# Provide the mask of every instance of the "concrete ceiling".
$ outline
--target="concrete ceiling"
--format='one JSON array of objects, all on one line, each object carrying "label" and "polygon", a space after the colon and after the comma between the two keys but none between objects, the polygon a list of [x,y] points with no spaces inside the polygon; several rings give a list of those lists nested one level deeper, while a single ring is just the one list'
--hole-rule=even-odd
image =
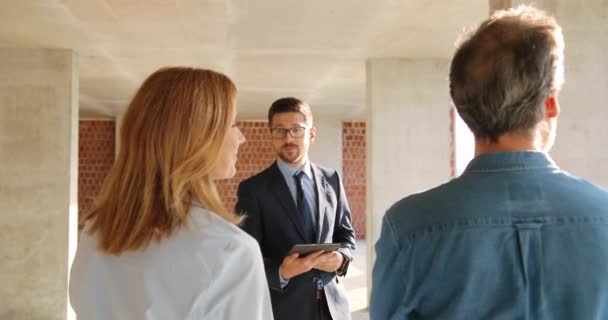
[{"label": "concrete ceiling", "polygon": [[307,0],[1,0],[0,5],[0,47],[32,47],[73,49],[78,54],[80,85],[80,117],[114,116],[122,111],[143,79],[159,67],[171,65],[193,65],[224,72],[234,80],[239,90],[239,119],[263,119],[268,107],[276,98],[290,95],[304,99],[311,105],[316,115],[338,116],[344,119],[364,118],[365,98],[365,60],[371,58],[394,57],[418,59],[450,57],[456,37],[464,28],[478,22],[488,15],[488,0]]}]

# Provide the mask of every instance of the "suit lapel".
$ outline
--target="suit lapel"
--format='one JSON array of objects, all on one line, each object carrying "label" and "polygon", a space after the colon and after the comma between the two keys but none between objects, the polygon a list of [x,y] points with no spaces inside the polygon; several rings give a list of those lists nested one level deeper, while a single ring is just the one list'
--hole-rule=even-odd
[{"label": "suit lapel", "polygon": [[326,192],[326,184],[325,177],[321,173],[320,169],[315,165],[311,163],[311,167],[315,178],[315,182],[317,195],[318,209],[317,213],[316,226],[316,243],[320,243],[320,238],[321,240],[323,230],[322,229],[325,219],[325,213],[327,205],[327,202],[325,194]]},{"label": "suit lapel", "polygon": [[272,177],[270,182],[270,188],[272,192],[280,203],[284,210],[284,214],[289,217],[289,218],[296,227],[297,231],[302,239],[307,239],[304,235],[303,224],[302,218],[300,216],[295,203],[283,176],[278,167],[276,160],[272,167]]}]

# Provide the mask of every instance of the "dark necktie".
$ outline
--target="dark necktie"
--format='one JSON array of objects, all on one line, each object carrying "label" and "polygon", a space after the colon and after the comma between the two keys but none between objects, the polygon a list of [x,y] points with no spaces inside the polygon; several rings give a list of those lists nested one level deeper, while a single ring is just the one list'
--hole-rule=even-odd
[{"label": "dark necktie", "polygon": [[308,201],[306,201],[305,195],[303,189],[302,180],[304,175],[304,171],[300,171],[294,175],[296,188],[297,207],[303,221],[303,227],[305,234],[307,238],[306,240],[311,243],[315,242],[314,239],[314,232],[312,216],[312,211],[309,205]]}]

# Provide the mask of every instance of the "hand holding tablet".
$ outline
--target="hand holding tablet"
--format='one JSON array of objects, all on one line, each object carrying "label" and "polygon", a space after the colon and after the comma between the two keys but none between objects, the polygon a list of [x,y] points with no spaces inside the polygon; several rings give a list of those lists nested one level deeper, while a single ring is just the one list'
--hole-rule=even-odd
[{"label": "hand holding tablet", "polygon": [[321,250],[328,252],[334,251],[343,246],[339,243],[325,243],[321,244],[297,244],[292,247],[288,254],[289,255],[297,252],[301,258],[302,257],[314,252]]}]

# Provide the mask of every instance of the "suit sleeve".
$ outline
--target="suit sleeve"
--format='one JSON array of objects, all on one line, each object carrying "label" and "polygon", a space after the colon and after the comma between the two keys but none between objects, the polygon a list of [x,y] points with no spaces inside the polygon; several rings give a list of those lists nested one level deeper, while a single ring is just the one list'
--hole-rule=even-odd
[{"label": "suit sleeve", "polygon": [[247,215],[241,228],[246,232],[256,239],[260,247],[262,253],[266,276],[270,289],[280,291],[282,291],[279,274],[279,268],[281,261],[275,261],[264,256],[264,243],[263,218],[258,199],[257,199],[254,191],[243,183],[241,183],[238,188],[237,195],[237,201],[235,211]]},{"label": "suit sleeve", "polygon": [[355,250],[355,234],[352,222],[351,212],[348,203],[342,181],[337,172],[335,174],[335,182],[337,194],[337,199],[336,216],[334,228],[333,239],[333,243],[341,243],[345,246],[339,249],[340,252],[347,257],[350,262],[353,258],[351,250]]}]

